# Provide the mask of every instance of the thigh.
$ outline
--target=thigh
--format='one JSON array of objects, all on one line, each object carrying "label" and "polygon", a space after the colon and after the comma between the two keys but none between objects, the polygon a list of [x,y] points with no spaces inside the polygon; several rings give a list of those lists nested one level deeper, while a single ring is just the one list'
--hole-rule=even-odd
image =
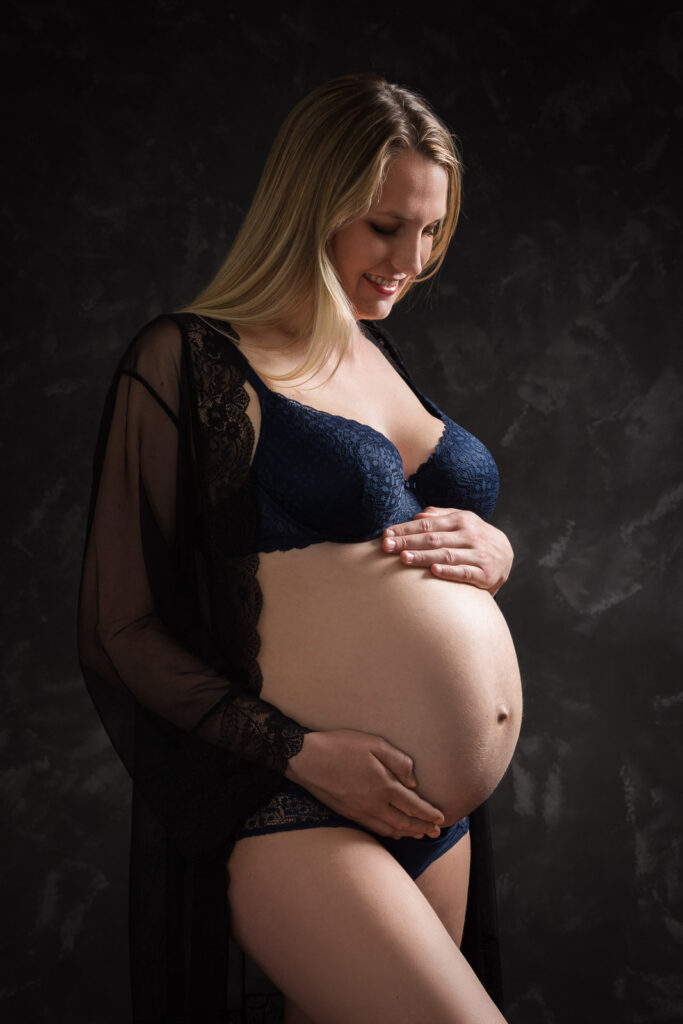
[{"label": "thigh", "polygon": [[[415,883],[434,909],[453,941],[460,948],[464,926],[468,890],[471,852],[470,836],[468,831],[452,848],[431,864],[415,879]],[[290,1000],[286,998],[285,1003],[284,1024],[316,1024]]]},{"label": "thigh", "polygon": [[317,1024],[375,1024],[386,1021],[399,1024],[428,1020],[434,1024],[500,1024],[503,1020],[425,896],[390,854],[372,836],[359,830],[341,827],[303,829],[249,837],[237,841],[228,865],[230,879],[228,892],[234,937],[288,998]]},{"label": "thigh", "polygon": [[471,851],[469,830],[458,842],[433,862],[415,879],[415,883],[431,905],[454,942],[460,948],[463,933],[468,891]]}]

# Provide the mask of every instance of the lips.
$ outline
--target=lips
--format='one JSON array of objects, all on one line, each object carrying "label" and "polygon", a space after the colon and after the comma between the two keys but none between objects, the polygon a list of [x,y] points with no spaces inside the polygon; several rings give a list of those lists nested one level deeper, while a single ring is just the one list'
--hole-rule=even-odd
[{"label": "lips", "polygon": [[395,279],[387,279],[375,274],[363,274],[365,280],[379,292],[384,295],[393,295],[398,289],[400,282]]}]

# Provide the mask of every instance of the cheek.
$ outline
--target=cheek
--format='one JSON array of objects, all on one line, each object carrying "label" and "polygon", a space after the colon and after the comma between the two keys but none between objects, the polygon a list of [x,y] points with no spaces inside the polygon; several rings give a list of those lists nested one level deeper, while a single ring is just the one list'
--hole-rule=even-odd
[{"label": "cheek", "polygon": [[422,259],[423,265],[430,256],[433,248],[433,244],[434,240],[432,236],[425,236],[422,247]]},{"label": "cheek", "polygon": [[330,251],[333,264],[342,281],[350,283],[367,269],[371,255],[366,240],[359,238],[357,233],[353,231],[346,232],[342,231],[332,239]]},{"label": "cheek", "polygon": [[331,261],[337,273],[340,277],[344,278],[348,261],[348,242],[343,231],[334,236],[331,241],[329,249]]}]

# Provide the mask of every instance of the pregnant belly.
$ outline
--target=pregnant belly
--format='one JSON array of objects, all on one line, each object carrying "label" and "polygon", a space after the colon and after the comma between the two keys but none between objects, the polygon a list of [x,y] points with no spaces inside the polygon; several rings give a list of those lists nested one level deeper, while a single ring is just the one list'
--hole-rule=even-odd
[{"label": "pregnant belly", "polygon": [[475,587],[438,579],[426,570],[410,568],[382,550],[380,540],[356,544],[323,543],[300,550],[261,554],[258,577],[264,600],[259,629],[262,644],[259,659],[264,681],[261,696],[296,720],[316,730],[351,728],[381,735],[414,758],[419,793],[441,809],[447,825],[470,812],[492,793],[509,764],[519,735],[522,707],[520,676],[511,636],[494,598]]}]

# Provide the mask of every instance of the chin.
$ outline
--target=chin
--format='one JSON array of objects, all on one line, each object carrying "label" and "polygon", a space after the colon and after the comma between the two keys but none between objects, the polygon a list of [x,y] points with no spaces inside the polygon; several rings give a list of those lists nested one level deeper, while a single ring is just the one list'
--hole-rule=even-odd
[{"label": "chin", "polygon": [[393,300],[391,303],[383,302],[379,302],[370,308],[366,308],[356,312],[355,320],[380,320],[388,317],[393,309]]}]

